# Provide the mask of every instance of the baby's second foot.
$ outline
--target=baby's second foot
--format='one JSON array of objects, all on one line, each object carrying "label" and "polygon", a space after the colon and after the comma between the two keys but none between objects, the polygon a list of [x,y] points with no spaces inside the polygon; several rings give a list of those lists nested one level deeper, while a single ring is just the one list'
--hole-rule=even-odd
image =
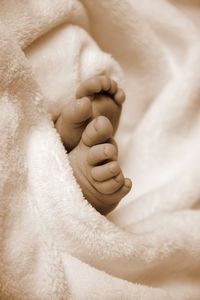
[{"label": "baby's second foot", "polygon": [[74,175],[81,188],[86,199],[90,202],[93,207],[103,214],[107,214],[116,207],[119,202],[130,190],[132,185],[130,179],[124,178],[117,159],[117,150],[116,145],[111,142],[111,137],[113,133],[113,129],[111,123],[106,117],[100,116],[90,122],[85,129],[79,143],[69,154],[69,158],[73,169]]},{"label": "baby's second foot", "polygon": [[76,98],[89,97],[92,101],[92,106],[93,118],[101,115],[107,117],[110,121],[113,127],[115,133],[117,129],[120,117],[122,106],[123,101],[124,102],[125,98],[125,94],[123,90],[119,88],[117,82],[110,78],[105,75],[98,75],[100,76],[95,76],[83,82],[78,89],[76,93]]}]

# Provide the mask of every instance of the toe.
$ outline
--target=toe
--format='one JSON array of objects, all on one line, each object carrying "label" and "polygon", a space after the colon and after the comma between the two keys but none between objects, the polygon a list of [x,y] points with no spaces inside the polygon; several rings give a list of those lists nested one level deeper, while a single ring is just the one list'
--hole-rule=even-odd
[{"label": "toe", "polygon": [[62,108],[60,116],[56,122],[55,126],[60,135],[61,139],[65,146],[68,151],[69,151],[76,146],[79,141],[80,141],[82,133],[92,115],[92,106],[91,101],[87,98],[83,98],[78,100],[73,100],[67,103]]},{"label": "toe", "polygon": [[120,172],[117,176],[103,182],[95,182],[94,184],[96,189],[103,194],[107,195],[115,193],[118,190],[124,185],[124,178],[122,173]]},{"label": "toe", "polygon": [[125,178],[124,183],[119,190],[112,195],[112,200],[116,202],[118,202],[127,194],[128,194],[132,187],[132,182],[129,178]]},{"label": "toe", "polygon": [[116,81],[112,80],[111,81],[110,88],[108,92],[112,95],[116,94],[116,93],[118,90],[118,86]]},{"label": "toe", "polygon": [[101,90],[102,89],[101,82],[98,77],[94,77],[83,82],[77,90],[76,94],[76,98],[82,98],[80,97],[90,96],[94,94],[95,93],[99,93]]},{"label": "toe", "polygon": [[80,99],[72,101],[74,103],[70,106],[72,107],[66,107],[66,110],[63,111],[63,118],[65,121],[66,122],[71,122],[74,127],[78,126],[84,122],[92,116],[92,104],[89,98],[85,97]]},{"label": "toe", "polygon": [[110,94],[110,95],[114,95],[118,90],[118,86],[116,81],[110,78],[105,75],[102,75],[98,77],[100,82],[101,82],[101,88],[102,92],[106,92]]},{"label": "toe", "polygon": [[88,163],[93,166],[94,166],[108,160],[116,160],[117,158],[117,147],[113,144],[109,143],[105,143],[105,144],[96,145],[90,148],[88,154]]},{"label": "toe", "polygon": [[100,76],[96,76],[85,81],[81,84],[76,93],[76,97],[79,98],[86,96],[90,96],[101,92],[107,92],[113,95],[117,92],[118,89],[117,84],[116,82],[105,75],[98,75]]},{"label": "toe", "polygon": [[102,91],[106,91],[105,92],[109,91],[109,90],[111,86],[111,79],[105,75],[101,75],[100,77],[99,75],[99,79],[101,83]]},{"label": "toe", "polygon": [[82,143],[89,147],[106,142],[112,135],[113,132],[113,128],[110,122],[107,118],[103,116],[99,116],[90,122],[85,129],[82,135]]},{"label": "toe", "polygon": [[102,211],[101,213],[105,214],[103,215],[110,213],[113,209],[117,208],[116,207],[125,195],[128,194],[131,189],[132,185],[132,183],[130,179],[126,178],[124,182],[124,184],[118,191],[111,195],[109,195],[109,196],[112,201],[109,206],[107,205],[106,205],[101,209]]},{"label": "toe", "polygon": [[70,101],[70,102],[63,106],[60,117],[64,126],[66,125],[71,127],[73,128],[90,118],[92,114],[92,105],[90,99],[86,97],[79,99]]},{"label": "toe", "polygon": [[89,98],[85,97],[82,98],[77,100],[75,100],[73,120],[75,124],[79,125],[80,123],[84,122],[89,119],[91,118],[92,114],[92,104]]},{"label": "toe", "polygon": [[119,104],[122,104],[125,100],[125,93],[124,92],[120,87],[115,94],[114,97],[115,101]]},{"label": "toe", "polygon": [[100,182],[105,181],[114,177],[118,175],[121,171],[119,164],[117,161],[112,161],[103,165],[94,167],[91,171],[91,175],[93,179]]}]

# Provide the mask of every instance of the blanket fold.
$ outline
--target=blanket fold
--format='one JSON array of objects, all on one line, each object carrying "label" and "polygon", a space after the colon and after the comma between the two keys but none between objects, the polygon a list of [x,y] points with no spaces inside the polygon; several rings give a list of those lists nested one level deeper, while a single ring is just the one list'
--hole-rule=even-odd
[{"label": "blanket fold", "polygon": [[[200,147],[199,138],[200,127],[199,116],[199,84],[200,74],[198,67],[200,52],[198,21],[200,6],[194,1],[155,1],[151,4],[147,1],[130,0],[120,1],[65,0],[25,1],[2,0],[0,14],[0,231],[0,296],[1,300],[100,299],[119,299],[198,300],[200,296],[200,278],[199,269],[200,237],[199,230],[200,168],[198,161]],[[79,83],[97,74],[106,74],[124,86],[127,96],[117,137],[120,151],[120,161],[125,172],[134,182],[133,190],[120,204],[118,208],[106,217],[101,215],[88,203],[75,179],[65,150],[53,124],[64,102],[73,99]]]}]

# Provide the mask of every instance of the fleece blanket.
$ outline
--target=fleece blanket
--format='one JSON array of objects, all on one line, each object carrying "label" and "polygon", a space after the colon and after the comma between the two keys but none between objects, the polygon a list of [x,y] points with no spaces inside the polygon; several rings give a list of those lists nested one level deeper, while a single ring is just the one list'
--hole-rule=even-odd
[{"label": "fleece blanket", "polygon": [[[198,1],[176,0],[143,0],[107,1],[79,0],[28,1],[0,0],[0,198],[0,300],[11,300],[112,299],[165,300],[176,299],[191,300],[200,299],[200,220],[199,205],[200,193],[199,138],[200,134],[199,105],[200,94],[199,89],[200,76],[199,67],[200,52],[199,31],[200,6]],[[107,74],[124,86],[127,96],[117,137],[120,153],[120,161],[126,175],[131,177],[134,183],[133,189],[114,211],[106,217],[99,214],[84,198],[71,169],[67,155],[53,124],[63,103],[73,98],[77,87],[82,80],[100,73]]]}]

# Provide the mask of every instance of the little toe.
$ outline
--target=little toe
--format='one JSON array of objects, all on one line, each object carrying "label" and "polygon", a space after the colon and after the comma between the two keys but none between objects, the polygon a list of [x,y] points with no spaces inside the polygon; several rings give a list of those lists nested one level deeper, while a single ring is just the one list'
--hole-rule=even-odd
[{"label": "little toe", "polygon": [[125,178],[124,184],[118,191],[111,195],[109,195],[111,202],[109,202],[110,206],[106,205],[101,209],[101,213],[105,215],[109,213],[114,209],[116,208],[116,207],[124,196],[129,193],[130,189],[131,191],[132,184],[131,180],[127,178]]},{"label": "little toe", "polygon": [[90,148],[88,152],[88,163],[93,166],[97,165],[105,161],[110,160],[116,160],[117,158],[117,148],[114,144],[108,143],[103,143],[105,144],[96,145]]},{"label": "little toe", "polygon": [[122,104],[125,100],[125,94],[123,90],[124,89],[118,88],[117,92],[114,94],[114,99],[118,104]]},{"label": "little toe", "polygon": [[121,171],[119,164],[117,161],[112,161],[103,165],[94,167],[91,171],[91,175],[93,179],[100,182],[105,181],[114,177],[118,175]]},{"label": "little toe", "polygon": [[82,135],[82,141],[86,146],[91,147],[98,144],[101,144],[107,141],[112,136],[113,132],[113,128],[110,121],[105,117],[104,116],[100,116],[98,117],[97,117],[90,122],[85,129]]},{"label": "little toe", "polygon": [[113,200],[117,201],[118,202],[127,194],[129,193],[132,187],[132,182],[129,178],[125,178],[124,183],[118,191],[113,194]]},{"label": "little toe", "polygon": [[107,180],[103,182],[97,182],[97,180],[94,184],[96,189],[103,194],[107,195],[115,193],[118,190],[124,185],[124,178],[122,173],[120,172],[119,174],[111,179]]}]

